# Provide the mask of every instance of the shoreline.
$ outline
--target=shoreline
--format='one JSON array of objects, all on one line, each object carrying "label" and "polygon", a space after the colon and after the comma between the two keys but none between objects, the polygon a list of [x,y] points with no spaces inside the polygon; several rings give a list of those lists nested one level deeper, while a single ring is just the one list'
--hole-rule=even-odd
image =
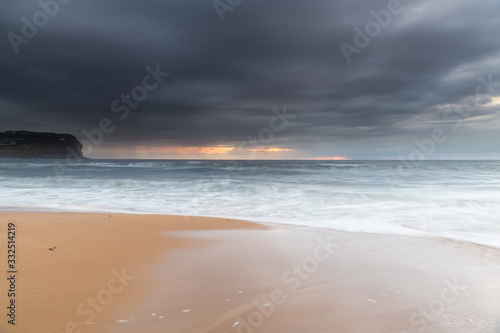
[{"label": "shoreline", "polygon": [[[8,220],[16,220],[18,255],[18,314],[16,327],[8,326],[4,319],[0,324],[1,332],[138,332],[234,332],[332,332],[414,332],[425,327],[438,333],[441,326],[458,332],[476,329],[486,332],[492,331],[495,321],[500,318],[500,306],[496,302],[500,295],[500,250],[479,245],[441,238],[432,239],[400,235],[357,233],[280,224],[256,223],[231,219],[161,215],[98,213],[38,213],[0,212],[0,244],[4,245]],[[430,308],[429,317],[418,312],[418,308]],[[2,281],[0,293],[8,289],[7,281]],[[445,305],[441,311],[430,311],[438,305]],[[6,259],[6,252],[3,248],[0,252]]]},{"label": "shoreline", "polygon": [[110,214],[148,216],[180,216],[197,218],[220,219],[229,219],[235,221],[242,221],[269,227],[274,228],[286,227],[293,228],[309,228],[328,231],[338,232],[367,234],[374,235],[401,236],[440,240],[438,239],[445,239],[461,243],[467,243],[497,250],[500,250],[500,240],[492,237],[490,233],[477,233],[463,232],[469,237],[463,236],[460,232],[456,233],[450,232],[436,233],[414,229],[407,228],[408,233],[391,233],[384,231],[346,230],[315,225],[295,224],[271,221],[265,221],[249,218],[234,217],[203,215],[182,215],[154,212],[145,212],[125,210],[97,210],[93,211],[85,210],[80,211],[53,209],[48,208],[44,209],[25,207],[18,208],[14,207],[0,207],[0,214],[16,213],[67,214]]}]

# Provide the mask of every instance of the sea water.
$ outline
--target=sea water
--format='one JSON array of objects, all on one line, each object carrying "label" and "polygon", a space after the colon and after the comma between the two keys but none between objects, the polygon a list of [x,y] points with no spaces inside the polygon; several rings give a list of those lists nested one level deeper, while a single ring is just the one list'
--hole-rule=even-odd
[{"label": "sea water", "polygon": [[182,160],[88,160],[67,165],[65,160],[26,160],[4,159],[0,161],[0,211],[55,211],[153,213],[223,217],[335,229],[354,232],[401,234],[428,236],[445,236],[500,247],[500,161],[428,161],[417,163],[393,161],[258,161]]}]

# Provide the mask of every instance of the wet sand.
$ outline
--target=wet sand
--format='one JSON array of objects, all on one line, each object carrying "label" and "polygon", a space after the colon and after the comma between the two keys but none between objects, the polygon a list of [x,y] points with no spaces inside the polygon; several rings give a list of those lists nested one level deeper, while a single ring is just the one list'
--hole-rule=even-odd
[{"label": "wet sand", "polygon": [[189,332],[293,332],[298,333],[341,332],[407,333],[422,332],[492,332],[500,314],[500,250],[443,239],[430,239],[402,236],[346,233],[330,230],[274,225],[266,225],[227,219],[154,215],[67,213],[0,213],[0,251],[3,275],[7,277],[7,225],[12,220],[16,226],[16,326],[7,323],[9,281],[4,277],[0,282],[1,305],[5,312],[0,323],[0,332],[58,333],[63,332]]}]

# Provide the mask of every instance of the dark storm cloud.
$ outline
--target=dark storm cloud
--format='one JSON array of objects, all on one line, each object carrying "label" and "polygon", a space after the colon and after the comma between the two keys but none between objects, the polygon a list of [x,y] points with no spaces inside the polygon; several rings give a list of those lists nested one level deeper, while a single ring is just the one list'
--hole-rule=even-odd
[{"label": "dark storm cloud", "polygon": [[[369,45],[352,54],[349,65],[339,45],[343,42],[355,46],[355,26],[364,31],[366,23],[374,19],[370,11],[387,10],[389,1],[245,0],[231,12],[225,12],[221,23],[211,1],[73,1],[59,5],[59,12],[15,53],[7,35],[12,32],[22,37],[23,16],[33,21],[33,14],[42,9],[37,1],[0,2],[0,30],[4,37],[0,47],[0,112],[2,119],[0,130],[19,129],[70,132],[82,138],[82,130],[96,128],[103,117],[113,119],[117,130],[106,137],[105,144],[148,142],[156,144],[195,145],[236,144],[255,134],[270,122],[273,107],[287,105],[289,111],[297,116],[287,130],[277,135],[274,144],[323,153],[334,147],[346,155],[362,157],[387,157],[423,135],[436,126],[448,126],[443,119],[443,109],[474,95],[479,76],[492,75],[494,82],[500,81],[500,7],[496,1],[401,1],[400,9],[371,41]],[[111,102],[142,82],[147,66],[157,66],[171,75],[122,121],[110,109]],[[497,121],[499,108],[481,106],[470,118],[489,116]],[[489,135],[482,140],[496,140]],[[384,153],[372,154],[377,149]]]}]

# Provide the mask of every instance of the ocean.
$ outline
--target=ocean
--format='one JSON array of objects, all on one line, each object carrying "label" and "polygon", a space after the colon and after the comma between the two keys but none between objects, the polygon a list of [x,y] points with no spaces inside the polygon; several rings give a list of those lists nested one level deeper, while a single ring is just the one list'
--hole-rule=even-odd
[{"label": "ocean", "polygon": [[352,232],[399,234],[421,236],[441,236],[500,247],[500,161],[427,161],[416,164],[397,161],[250,161],[192,160],[88,160],[70,165],[61,160],[26,160],[4,159],[0,161],[0,211],[49,211],[149,213],[209,216],[335,229]]}]

